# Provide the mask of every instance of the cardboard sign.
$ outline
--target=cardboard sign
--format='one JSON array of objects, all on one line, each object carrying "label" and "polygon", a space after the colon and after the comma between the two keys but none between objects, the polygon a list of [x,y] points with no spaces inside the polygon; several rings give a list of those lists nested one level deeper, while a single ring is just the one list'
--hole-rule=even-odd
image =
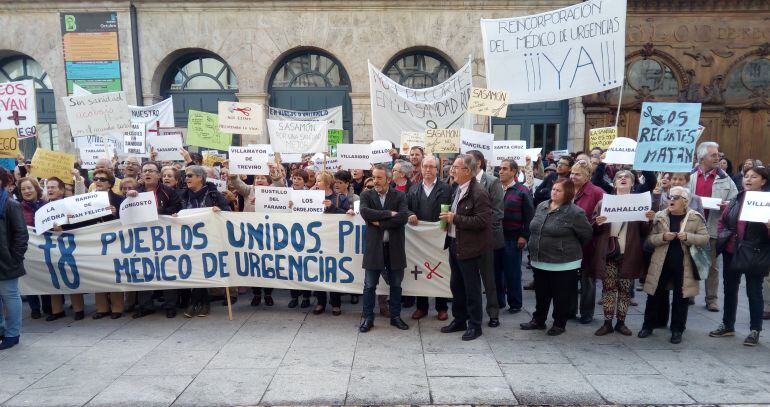
[{"label": "cardboard sign", "polygon": [[603,150],[607,150],[611,144],[613,140],[617,137],[617,127],[603,127],[589,130],[589,148],[595,148],[597,147]]},{"label": "cardboard sign", "polygon": [[542,148],[531,148],[526,150],[525,160],[527,155],[528,156],[529,156],[533,162],[534,162],[538,161],[537,157],[541,154]]},{"label": "cardboard sign", "polygon": [[222,163],[228,159],[225,155],[219,154],[214,150],[214,152],[206,152],[202,153],[202,166],[215,166],[216,163]]},{"label": "cardboard sign", "polygon": [[743,203],[740,214],[739,220],[750,222],[758,222],[766,224],[770,221],[770,192],[748,191],[745,194]]},{"label": "cardboard sign", "polygon": [[642,193],[640,194],[630,194],[616,195],[604,194],[602,202],[601,216],[606,216],[609,223],[619,222],[640,221],[647,221],[646,213],[651,210],[651,193]]},{"label": "cardboard sign", "polygon": [[494,166],[499,166],[503,160],[510,160],[516,162],[516,164],[523,168],[526,164],[527,149],[526,148],[526,141],[522,140],[494,140]]},{"label": "cardboard sign", "polygon": [[329,147],[335,146],[342,142],[344,138],[344,131],[339,129],[328,129],[327,133],[328,141],[327,139]]},{"label": "cardboard sign", "polygon": [[224,133],[219,130],[218,115],[194,110],[189,110],[187,136],[187,143],[190,145],[215,149],[220,150],[227,150],[232,143],[232,134],[228,133]]},{"label": "cardboard sign", "polygon": [[6,129],[4,130],[0,130],[0,157],[7,158],[16,158],[20,152],[19,147],[18,134],[16,129]]},{"label": "cardboard sign", "polygon": [[370,145],[370,164],[389,163],[392,161],[392,157],[390,155],[390,151],[392,148],[392,143],[386,140],[374,140]]},{"label": "cardboard sign", "polygon": [[219,192],[223,192],[227,191],[227,182],[225,181],[213,178],[206,178],[206,182],[210,182],[214,184]]},{"label": "cardboard sign", "polygon": [[35,152],[31,162],[32,166],[31,175],[40,178],[46,178],[56,177],[60,179],[65,183],[69,184],[73,183],[72,172],[76,160],[74,156],[69,154],[38,148]]},{"label": "cardboard sign", "polygon": [[563,156],[569,155],[569,150],[553,150],[552,152],[554,161],[557,161]]},{"label": "cardboard sign", "polygon": [[39,235],[49,230],[58,225],[59,226],[70,223],[67,217],[67,205],[65,199],[59,199],[61,200],[52,201],[39,208],[35,213],[35,233]]},{"label": "cardboard sign", "polygon": [[482,88],[471,88],[468,110],[471,113],[487,116],[491,116],[505,118],[507,115],[508,101],[508,92],[503,90],[499,91]]},{"label": "cardboard sign", "polygon": [[271,144],[275,152],[284,153],[309,153],[326,152],[328,149],[328,143],[327,122],[323,121],[289,121],[268,119],[267,121]]},{"label": "cardboard sign", "polygon": [[460,129],[427,129],[425,132],[425,154],[457,153],[460,150]]},{"label": "cardboard sign", "polygon": [[656,103],[644,102],[642,106],[642,111],[637,139],[636,156],[633,169],[640,170],[680,172],[688,172],[692,169],[695,158],[695,144],[701,132],[699,122],[701,107],[701,103]]},{"label": "cardboard sign", "polygon": [[281,154],[280,155],[280,159],[281,163],[291,164],[292,163],[302,163],[302,154],[294,153],[283,153]]},{"label": "cardboard sign", "polygon": [[80,158],[82,162],[81,168],[86,169],[94,169],[98,160],[103,159],[109,160],[110,158],[106,149],[96,147],[98,148],[87,148],[79,150],[80,154]]},{"label": "cardboard sign", "polygon": [[607,149],[603,162],[609,164],[634,164],[636,154],[637,142],[632,139],[624,137],[618,137],[613,140],[611,144]]},{"label": "cardboard sign", "polygon": [[476,150],[481,152],[487,161],[494,162],[495,158],[493,146],[494,142],[494,134],[479,132],[463,128],[464,129],[460,129],[460,152],[464,154],[472,150]]},{"label": "cardboard sign", "polygon": [[110,207],[108,192],[104,191],[95,191],[88,193],[65,198],[67,214],[69,218],[69,223],[74,224],[105,216],[112,215]]},{"label": "cardboard sign", "polygon": [[111,92],[92,95],[61,97],[71,130],[72,137],[107,134],[119,132],[126,132],[132,130],[131,119],[125,92]]},{"label": "cardboard sign", "polygon": [[262,148],[252,147],[237,147],[231,146],[229,149],[229,164],[230,174],[257,175],[269,175],[270,172],[268,164],[269,158],[268,151]]},{"label": "cardboard sign", "polygon": [[262,105],[254,103],[246,103],[223,101],[218,101],[218,110],[219,130],[226,133],[249,134],[259,135],[263,134],[263,127],[264,117]]},{"label": "cardboard sign", "polygon": [[184,159],[180,151],[183,147],[183,142],[181,136],[178,134],[167,135],[155,136],[147,139],[148,144],[153,148],[156,154],[156,161],[183,161]]},{"label": "cardboard sign", "polygon": [[169,128],[160,128],[158,132],[158,136],[168,136],[175,135],[181,137],[183,144],[187,137],[187,129],[182,127],[171,127]]},{"label": "cardboard sign", "polygon": [[290,199],[292,202],[292,213],[311,213],[320,214],[324,212],[325,207],[323,202],[326,198],[323,190],[296,190],[292,189],[290,195]]},{"label": "cardboard sign", "polygon": [[412,147],[425,147],[425,136],[424,132],[402,132],[401,135],[401,143],[400,143],[402,155],[409,155]]},{"label": "cardboard sign", "polygon": [[126,197],[120,206],[119,211],[121,224],[126,225],[151,222],[158,220],[157,204],[154,192],[139,193],[137,197]]},{"label": "cardboard sign", "polygon": [[722,199],[718,198],[706,197],[700,197],[703,208],[706,209],[719,210],[720,208],[720,204],[722,203]]},{"label": "cardboard sign", "polygon": [[361,169],[368,170],[371,166],[371,146],[366,144],[337,144],[337,156],[340,166],[345,170]]},{"label": "cardboard sign", "polygon": [[139,156],[148,156],[146,144],[146,133],[144,128],[145,124],[131,123],[133,129],[123,134],[123,151],[127,154]]},{"label": "cardboard sign", "polygon": [[291,188],[279,187],[256,186],[255,195],[255,212],[288,213],[292,212],[292,210],[289,206]]},{"label": "cardboard sign", "polygon": [[0,129],[12,129],[16,132],[18,139],[23,139],[37,136],[37,120],[36,97],[34,82],[31,80],[23,80],[23,81],[0,83]]}]

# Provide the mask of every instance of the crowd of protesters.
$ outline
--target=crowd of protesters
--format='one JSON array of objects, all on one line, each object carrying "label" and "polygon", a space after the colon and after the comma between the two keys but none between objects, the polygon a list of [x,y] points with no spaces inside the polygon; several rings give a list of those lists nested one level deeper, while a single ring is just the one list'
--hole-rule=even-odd
[{"label": "crowd of protesters", "polygon": [[[716,143],[704,142],[697,147],[697,165],[688,173],[636,171],[629,166],[605,164],[601,148],[560,156],[527,157],[524,167],[508,159],[493,168],[478,150],[449,159],[428,155],[418,146],[403,155],[393,146],[391,163],[378,164],[367,170],[329,171],[308,159],[298,164],[270,164],[270,175],[242,176],[229,174],[227,159],[205,167],[199,154],[181,150],[185,162],[144,161],[132,155],[121,161],[101,159],[91,172],[76,166],[70,179],[31,177],[30,162],[20,157],[14,171],[0,170],[0,350],[19,343],[23,310],[18,280],[25,274],[23,262],[28,240],[27,226],[34,227],[35,212],[49,202],[90,191],[108,192],[111,214],[88,222],[55,226],[54,233],[117,219],[123,198],[145,192],[155,193],[158,214],[173,216],[183,209],[210,208],[214,211],[254,211],[258,185],[325,191],[325,213],[353,215],[353,203],[360,201],[360,213],[367,226],[363,258],[365,273],[361,333],[374,327],[375,308],[398,329],[410,329],[401,317],[402,308],[416,307],[410,318],[417,321],[430,315],[430,298],[401,296],[405,265],[405,225],[440,221],[446,232],[445,247],[450,265],[452,298],[433,298],[437,319],[450,321],[440,332],[462,332],[463,341],[481,337],[485,311],[491,328],[500,326],[499,312],[520,313],[524,307],[522,289],[535,290],[532,319],[519,327],[525,330],[547,330],[549,336],[563,335],[571,318],[588,325],[595,319],[596,281],[601,280],[602,323],[595,335],[633,335],[625,320],[637,290],[647,294],[643,325],[637,328],[639,339],[649,337],[655,329],[670,327],[671,343],[681,343],[689,309],[703,285],[707,310],[719,313],[719,261],[721,257],[723,290],[722,323],[708,335],[716,337],[734,336],[740,280],[745,275],[751,323],[744,345],[757,345],[764,319],[770,319],[770,292],[769,267],[751,254],[770,249],[770,224],[740,221],[741,206],[748,191],[770,191],[770,172],[758,159],[744,159],[736,173]],[[208,316],[212,302],[235,303],[247,288],[230,288],[230,300],[223,289],[169,289],[156,291],[95,293],[93,319],[146,316],[162,310],[167,318],[175,318],[179,309],[187,318]],[[61,295],[25,296],[31,318],[49,321],[66,318],[70,308],[76,321],[86,317],[85,294],[72,294],[68,300]],[[652,206],[644,221],[609,223],[601,211],[604,194],[651,194]],[[310,308],[314,296],[313,314],[323,314],[330,305],[332,316],[342,314],[343,295],[335,292],[291,290],[288,308]],[[251,287],[251,306],[275,306],[272,287]],[[705,209],[700,197],[720,199],[719,209]],[[389,296],[374,294],[381,276],[389,286]],[[531,284],[522,286],[524,267],[533,271]],[[210,178],[226,181],[227,189],[221,193]],[[700,250],[709,261],[705,266],[695,261]],[[551,306],[553,323],[549,329],[546,324]],[[350,295],[349,302],[356,305],[360,295]]]}]

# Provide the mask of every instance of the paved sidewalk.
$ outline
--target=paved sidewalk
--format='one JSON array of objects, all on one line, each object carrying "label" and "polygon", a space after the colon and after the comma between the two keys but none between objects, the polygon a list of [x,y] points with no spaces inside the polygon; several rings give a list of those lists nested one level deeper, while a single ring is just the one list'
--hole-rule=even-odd
[{"label": "paved sidewalk", "polygon": [[[745,298],[741,297],[736,338],[710,339],[706,333],[717,326],[722,314],[705,311],[702,296],[692,305],[683,344],[670,345],[667,330],[658,330],[646,340],[614,334],[604,337],[594,337],[599,321],[586,326],[570,321],[566,334],[553,339],[542,332],[519,331],[518,324],[528,320],[535,301],[531,291],[525,292],[525,312],[513,316],[503,311],[501,328],[484,328],[484,336],[472,342],[462,342],[459,334],[441,334],[434,312],[418,323],[407,318],[415,308],[403,311],[410,331],[398,331],[380,317],[369,334],[358,334],[360,305],[343,304],[343,316],[335,317],[329,312],[320,316],[286,308],[288,293],[277,291],[275,307],[249,307],[250,294],[242,295],[234,310],[234,321],[227,321],[226,308],[217,304],[209,317],[189,319],[180,316],[170,320],[159,314],[137,319],[71,321],[71,312],[66,319],[53,322],[25,320],[21,346],[0,353],[0,402],[4,406],[171,406],[330,404],[615,404],[770,403],[770,354],[765,337],[756,349],[741,346],[749,325]],[[635,333],[640,327],[645,295],[636,293],[641,307],[634,307],[627,323]]]}]

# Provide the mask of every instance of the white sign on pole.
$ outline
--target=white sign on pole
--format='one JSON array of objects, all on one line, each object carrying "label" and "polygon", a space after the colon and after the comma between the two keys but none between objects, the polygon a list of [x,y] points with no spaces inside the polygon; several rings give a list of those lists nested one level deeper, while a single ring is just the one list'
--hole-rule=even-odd
[{"label": "white sign on pole", "polygon": [[80,149],[80,156],[82,163],[81,168],[86,169],[94,169],[96,166],[96,162],[100,159],[110,159],[106,147],[102,146],[103,147],[88,148]]},{"label": "white sign on pole", "polygon": [[405,132],[407,131],[401,133],[401,141],[400,145],[401,149],[401,154],[405,155],[409,155],[410,151],[412,147],[425,147],[425,132]]},{"label": "white sign on pole", "polygon": [[183,147],[183,142],[181,136],[178,134],[174,134],[170,135],[164,135],[151,137],[147,139],[148,144],[153,148],[156,154],[156,160],[161,161],[183,161],[184,159],[180,151]]},{"label": "white sign on pole", "polygon": [[255,103],[247,103],[223,101],[218,101],[219,130],[226,133],[247,134],[259,135],[263,134],[263,106]]},{"label": "white sign on pole", "polygon": [[101,217],[111,215],[110,205],[108,192],[104,191],[95,191],[89,193],[65,198],[67,213],[69,217],[69,223],[74,224]]},{"label": "white sign on pole", "polygon": [[21,81],[0,83],[0,129],[17,129],[18,140],[37,136],[37,120],[36,97],[34,82],[31,80],[23,80]]},{"label": "white sign on pole", "polygon": [[255,192],[255,212],[288,213],[292,211],[289,205],[291,190],[290,188],[280,187],[257,186]]},{"label": "white sign on pole", "polygon": [[302,161],[302,154],[296,153],[282,153],[281,155],[280,153],[281,162],[286,164],[297,163],[301,163]]},{"label": "white sign on pole", "polygon": [[125,92],[111,92],[94,95],[78,96],[67,96],[62,98],[69,124],[71,129],[72,137],[107,134],[118,132],[125,132],[131,130],[131,117],[126,99]]},{"label": "white sign on pole", "polygon": [[401,133],[405,131],[422,132],[429,128],[437,129],[471,127],[471,115],[466,113],[472,84],[471,65],[470,61],[442,83],[433,87],[421,89],[408,88],[395,82],[370,63],[368,65],[370,85],[373,140],[387,140],[398,145]]},{"label": "white sign on pole", "polygon": [[332,108],[310,111],[300,111],[270,107],[268,105],[268,119],[290,121],[327,121],[328,125],[328,129],[332,129],[343,130],[343,111],[342,106],[332,107]]},{"label": "white sign on pole", "polygon": [[490,133],[485,133],[463,128],[460,128],[460,152],[464,154],[472,150],[476,150],[481,152],[487,161],[494,162],[495,159],[493,147],[494,139],[494,134]]},{"label": "white sign on pole", "polygon": [[124,151],[127,154],[144,157],[148,157],[146,146],[146,133],[144,124],[131,122],[132,129],[124,133],[123,139]]},{"label": "white sign on pole", "polygon": [[158,136],[165,136],[176,135],[180,137],[183,143],[184,143],[186,139],[187,129],[182,127],[172,127],[168,128],[163,128],[159,129]]},{"label": "white sign on pole", "polygon": [[297,213],[311,213],[320,214],[324,212],[325,207],[323,203],[326,198],[323,190],[296,190],[292,189],[290,195],[290,199],[292,202],[292,212]]},{"label": "white sign on pole", "polygon": [[268,119],[267,121],[271,144],[275,152],[284,153],[305,153],[324,152],[328,150],[328,144],[327,123],[324,121],[287,121]]},{"label": "white sign on pole", "polygon": [[152,137],[160,135],[159,128],[169,128],[174,127],[175,123],[172,97],[170,95],[168,98],[160,102],[150,106],[137,106],[129,105],[129,110],[131,114],[131,121],[134,126],[134,131],[140,131],[146,137]]},{"label": "white sign on pole", "polygon": [[632,139],[624,137],[616,137],[606,151],[605,157],[602,161],[608,164],[622,164],[633,165],[636,153],[636,148],[637,142]]},{"label": "white sign on pole", "polygon": [[569,155],[569,150],[553,150],[552,152],[554,161],[557,161],[563,156]]},{"label": "white sign on pole", "polygon": [[59,226],[70,223],[67,217],[67,202],[63,199],[52,201],[39,208],[35,213],[35,234],[41,234],[51,229],[57,225]]},{"label": "white sign on pole", "polygon": [[514,104],[561,100],[599,92],[622,86],[624,82],[625,54],[626,1],[589,0],[564,8],[527,16],[497,19],[482,19],[481,24],[487,85],[491,89],[508,91],[509,97],[508,103]]},{"label": "white sign on pole", "polygon": [[525,157],[526,159],[526,156],[529,156],[533,162],[537,162],[537,156],[541,154],[542,148],[530,148],[526,150]]},{"label": "white sign on pole", "polygon": [[265,149],[254,147],[243,147],[231,146],[229,149],[229,164],[230,174],[245,175],[269,175],[270,172],[268,164],[269,156]]},{"label": "white sign on pole", "polygon": [[214,184],[219,192],[223,192],[227,191],[227,182],[225,181],[213,178],[208,178],[207,177],[206,182],[210,182]]},{"label": "white sign on pole", "polygon": [[704,209],[720,210],[720,206],[718,206],[722,203],[722,199],[718,198],[706,197],[700,197]]},{"label": "white sign on pole", "polygon": [[503,160],[511,160],[521,167],[526,166],[526,158],[527,152],[526,145],[526,141],[522,140],[494,140],[494,166],[499,166]]},{"label": "white sign on pole", "polygon": [[770,221],[770,192],[748,191],[745,194],[742,208],[740,213],[739,220],[750,222],[758,222],[766,224]]},{"label": "white sign on pole", "polygon": [[392,161],[392,157],[390,155],[390,150],[392,149],[392,145],[390,141],[384,140],[374,140],[370,145],[370,163],[374,164],[390,162]]},{"label": "white sign on pole", "polygon": [[[275,161],[275,154],[271,145],[269,144],[248,144],[248,147],[257,149],[257,153],[260,154],[267,154],[268,156],[268,160],[272,162]],[[283,159],[283,156],[280,157]]]},{"label": "white sign on pole", "polygon": [[154,192],[143,192],[134,197],[126,197],[120,206],[119,212],[121,224],[126,225],[151,222],[158,220],[157,204]]},{"label": "white sign on pole", "polygon": [[646,213],[651,210],[651,193],[642,193],[640,194],[630,194],[616,195],[604,194],[602,202],[601,216],[606,216],[609,223],[635,221],[647,221]]},{"label": "white sign on pole", "polygon": [[342,169],[347,170],[360,169],[367,170],[371,168],[371,146],[366,144],[337,144],[337,157],[342,168]]}]

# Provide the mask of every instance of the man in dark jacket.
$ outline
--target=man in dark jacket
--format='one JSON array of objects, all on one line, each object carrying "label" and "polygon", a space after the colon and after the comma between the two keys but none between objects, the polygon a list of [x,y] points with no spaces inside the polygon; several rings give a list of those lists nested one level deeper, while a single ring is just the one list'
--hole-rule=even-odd
[{"label": "man in dark jacket", "polygon": [[24,219],[21,205],[12,198],[6,187],[11,184],[11,174],[4,169],[0,169],[0,339],[0,350],[7,349],[19,343],[22,320],[22,304],[19,287],[19,278],[25,274],[23,261],[27,249],[29,237]]},{"label": "man in dark jacket", "polygon": [[365,270],[365,277],[363,297],[363,321],[359,328],[362,333],[368,332],[373,326],[376,289],[381,275],[390,288],[389,305],[391,325],[406,331],[410,327],[400,318],[401,306],[401,284],[406,266],[405,239],[405,226],[409,213],[405,194],[390,187],[392,173],[387,166],[378,163],[372,173],[374,189],[365,190],[360,197],[360,213],[366,224],[363,260],[362,266]]},{"label": "man in dark jacket", "polygon": [[534,195],[534,206],[537,207],[542,202],[549,200],[552,187],[555,182],[570,178],[571,167],[573,166],[575,161],[571,156],[566,155],[559,158],[556,167],[556,172],[549,174],[535,190]]},{"label": "man in dark jacket", "polygon": [[[411,213],[408,220],[410,224],[417,225],[419,221],[432,222],[438,222],[442,204],[451,205],[451,189],[447,184],[437,179],[438,167],[438,158],[430,155],[421,160],[421,182],[412,185],[407,195],[408,206]],[[413,314],[411,319],[419,319],[428,314],[429,303],[427,297],[416,297],[417,308]],[[448,318],[447,312],[448,306],[447,298],[436,298],[436,308],[439,320],[443,321]]]},{"label": "man in dark jacket", "polygon": [[[158,215],[172,215],[179,212],[182,207],[182,203],[178,193],[172,188],[161,183],[160,165],[153,161],[149,161],[142,164],[141,169],[141,176],[144,184],[139,185],[136,191],[128,191],[127,196],[134,197],[143,192],[153,192],[156,198]],[[136,311],[133,315],[133,318],[140,318],[155,312],[152,291],[140,291],[138,294],[138,307]],[[172,318],[176,316],[176,304],[180,290],[169,289],[171,290],[163,290],[164,307],[167,318]]]},{"label": "man in dark jacket", "polygon": [[451,271],[450,286],[453,296],[452,308],[453,320],[449,325],[441,328],[441,332],[448,333],[465,331],[461,340],[468,341],[478,338],[482,333],[481,324],[483,317],[481,279],[482,256],[492,245],[491,217],[492,213],[489,195],[476,179],[474,175],[478,169],[478,163],[472,155],[461,155],[456,158],[451,171],[458,186],[455,191],[450,211],[441,213],[440,218],[448,223],[445,249],[449,247],[449,258]]}]

